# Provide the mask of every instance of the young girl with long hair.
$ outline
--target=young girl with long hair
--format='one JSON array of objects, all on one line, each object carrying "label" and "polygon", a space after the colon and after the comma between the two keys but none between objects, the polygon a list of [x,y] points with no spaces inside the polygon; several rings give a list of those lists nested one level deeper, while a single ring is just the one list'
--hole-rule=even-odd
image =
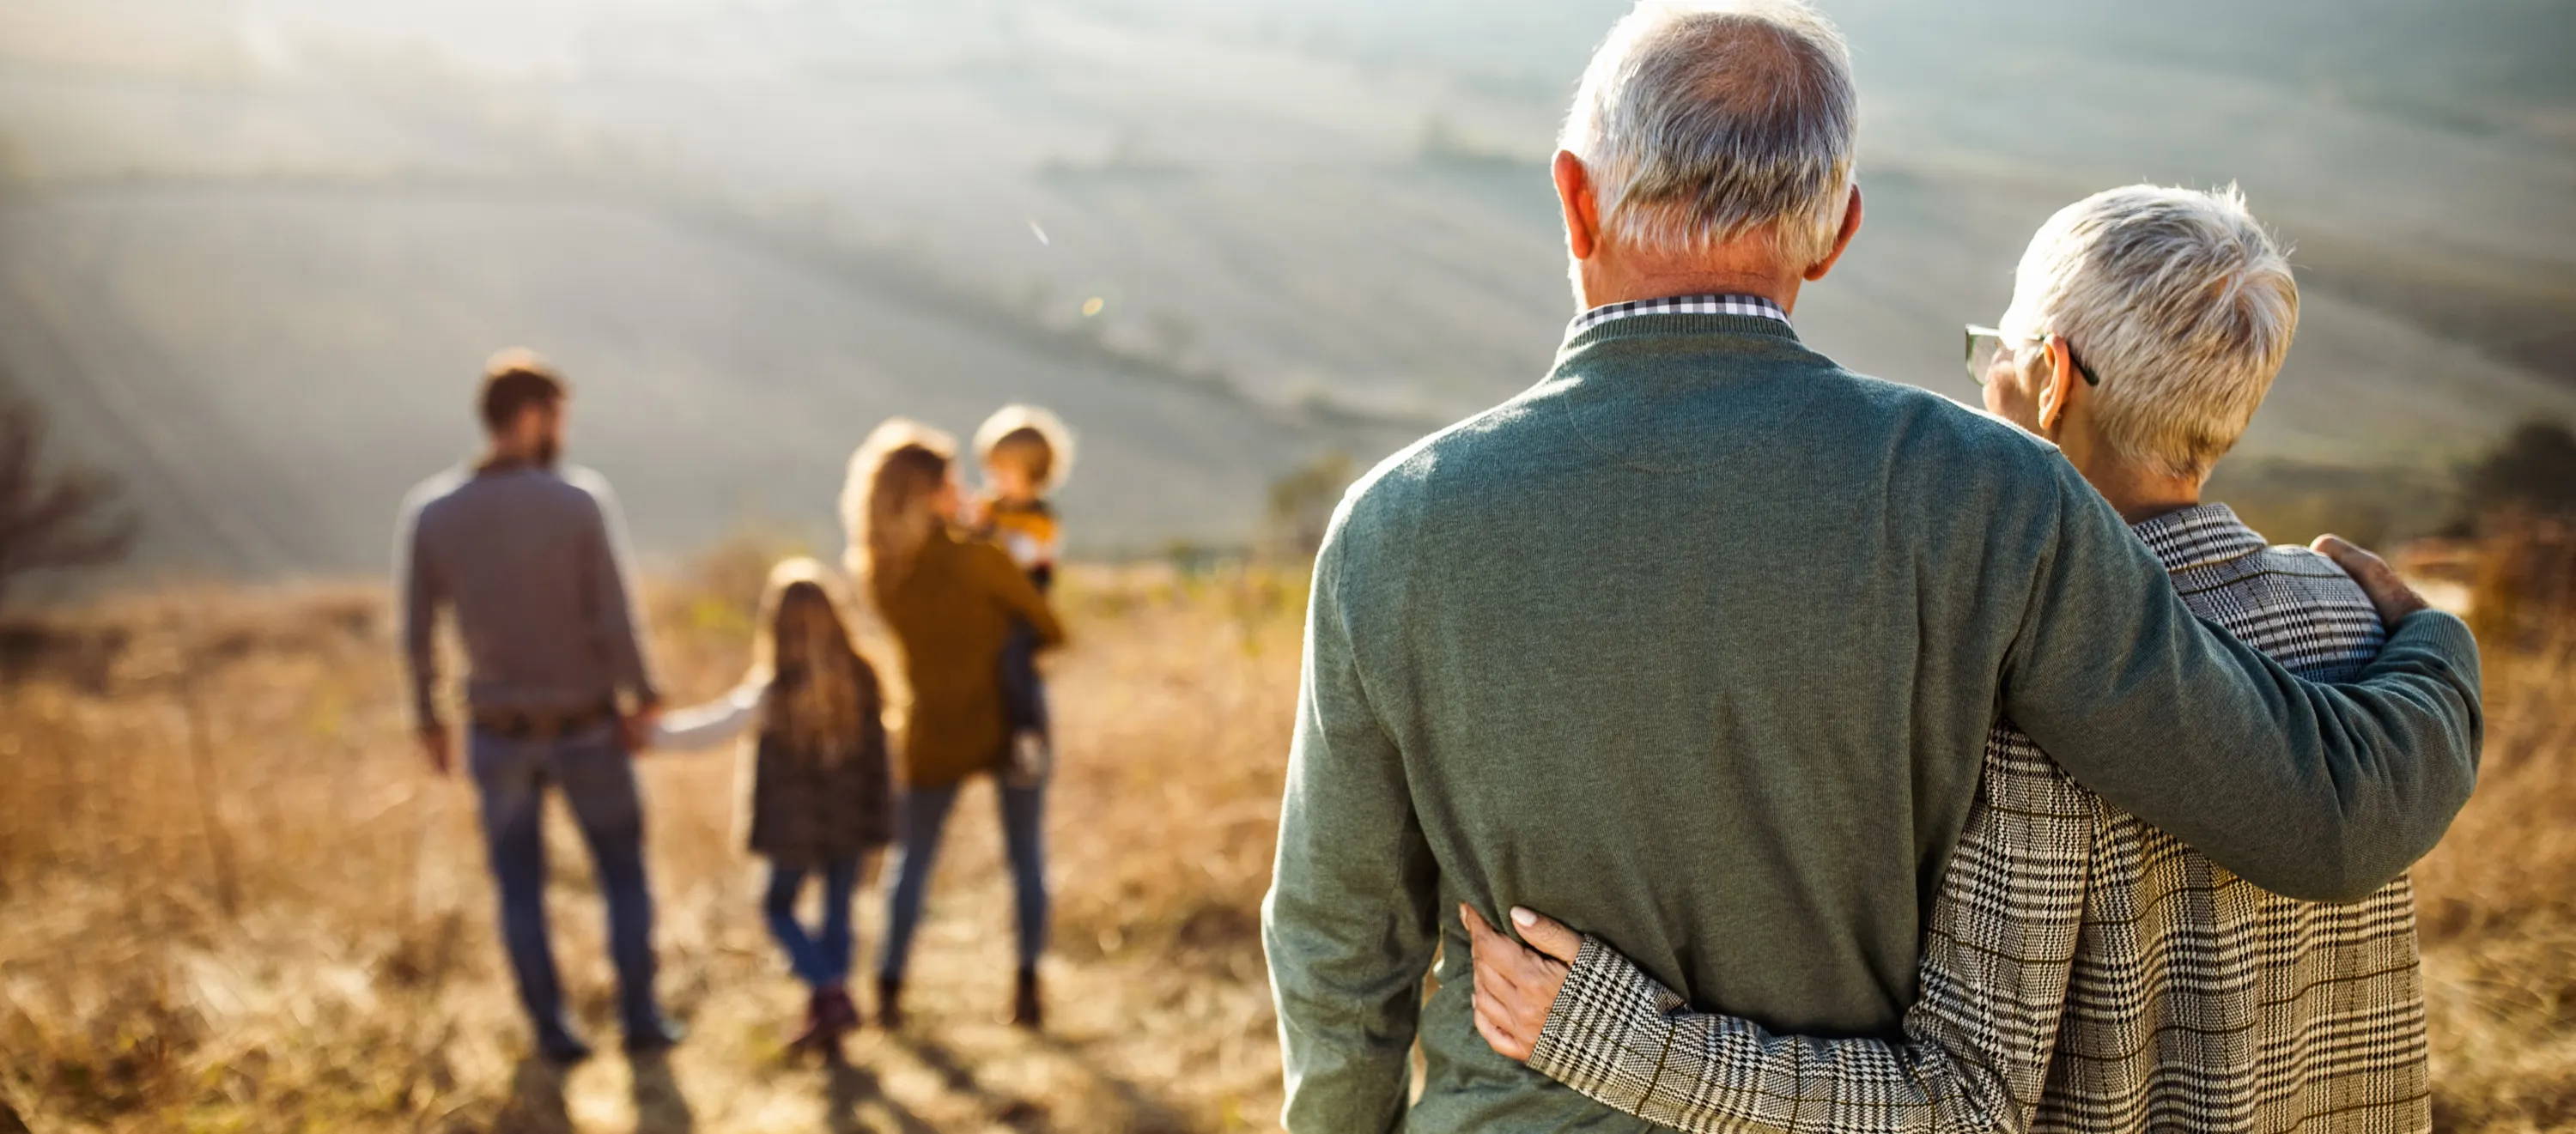
[{"label": "young girl with long hair", "polygon": [[[761,603],[752,667],[742,683],[724,700],[667,716],[656,740],[671,748],[708,747],[747,733],[742,817],[750,850],[770,860],[771,874],[763,904],[766,922],[811,995],[804,1025],[794,1042],[797,1046],[828,1044],[861,1019],[845,985],[855,945],[850,912],[854,892],[874,874],[878,854],[892,839],[892,791],[881,687],[874,670],[857,649],[845,617],[846,603],[828,570],[812,559],[793,559],[774,567]],[[823,902],[819,931],[808,931],[795,909],[809,875],[820,877]]]}]

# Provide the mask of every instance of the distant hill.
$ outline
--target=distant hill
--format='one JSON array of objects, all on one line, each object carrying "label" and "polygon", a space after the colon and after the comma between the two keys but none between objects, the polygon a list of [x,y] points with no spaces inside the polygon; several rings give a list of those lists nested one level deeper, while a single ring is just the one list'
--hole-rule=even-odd
[{"label": "distant hill", "polygon": [[[23,0],[0,13],[0,367],[58,411],[69,443],[126,470],[149,500],[150,562],[238,575],[377,569],[401,489],[472,443],[463,397],[483,353],[521,341],[557,356],[582,392],[575,447],[620,483],[647,548],[679,552],[749,521],[822,530],[847,450],[878,417],[904,411],[962,431],[1006,398],[1049,401],[1088,434],[1084,465],[1066,500],[1080,549],[1095,554],[1252,535],[1269,480],[1329,449],[1369,458],[1535,379],[1571,306],[1542,161],[1581,60],[1624,3],[1099,0],[1059,3],[342,4],[328,0]],[[1845,266],[1801,304],[1801,332],[1856,368],[1965,396],[1956,326],[1998,313],[2021,242],[2052,209],[2125,180],[2244,182],[2258,210],[2297,242],[2308,304],[2294,362],[2246,448],[2253,454],[2358,465],[2438,465],[2534,413],[2576,416],[2576,98],[2557,53],[2570,38],[2565,4],[2479,0],[2427,17],[2399,3],[1926,5],[1828,2],[1853,38],[1864,90],[1868,227]]]}]

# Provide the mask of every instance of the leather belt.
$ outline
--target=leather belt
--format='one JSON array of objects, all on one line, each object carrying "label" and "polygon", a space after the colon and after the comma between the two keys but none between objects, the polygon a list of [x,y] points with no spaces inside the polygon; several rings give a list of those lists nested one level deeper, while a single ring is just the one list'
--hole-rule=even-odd
[{"label": "leather belt", "polygon": [[477,708],[471,714],[473,725],[477,730],[507,739],[520,740],[551,740],[582,732],[615,719],[617,714],[612,704],[604,703],[577,709]]}]

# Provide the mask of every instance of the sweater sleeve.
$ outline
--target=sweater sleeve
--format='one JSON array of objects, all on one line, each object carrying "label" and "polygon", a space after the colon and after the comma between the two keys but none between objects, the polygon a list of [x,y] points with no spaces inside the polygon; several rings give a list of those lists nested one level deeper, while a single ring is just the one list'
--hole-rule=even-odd
[{"label": "sweater sleeve", "polygon": [[664,715],[654,725],[652,747],[679,750],[701,750],[714,747],[739,737],[757,721],[765,691],[762,685],[746,681],[721,699]]},{"label": "sweater sleeve", "polygon": [[2113,511],[2060,461],[2057,470],[2055,538],[2044,556],[2004,676],[2003,710],[2079,782],[2266,889],[2300,899],[2349,901],[2368,896],[2430,850],[2465,801],[2475,780],[2483,725],[2476,643],[2457,618],[2427,610],[2397,624],[2378,658],[2349,686],[2310,683],[2190,612],[2159,565]]},{"label": "sweater sleeve", "polygon": [[595,502],[596,525],[586,551],[593,627],[617,685],[635,698],[639,705],[651,705],[659,701],[641,638],[642,624],[630,585],[629,556],[623,514],[615,495],[603,480],[593,478],[584,486]]},{"label": "sweater sleeve", "polygon": [[422,504],[416,500],[407,504],[396,540],[396,589],[403,659],[416,725],[427,729],[440,723],[436,701],[438,674],[435,632],[437,615],[447,596],[433,557],[427,555],[421,524]]},{"label": "sweater sleeve", "polygon": [[1422,989],[1437,943],[1435,864],[1412,804],[1400,752],[1364,693],[1339,592],[1337,539],[1319,557],[1309,608],[1303,670],[1280,823],[1273,882],[1263,907],[1263,933],[1286,1067],[1283,1126],[1296,1134],[1357,1134],[1401,1129],[1412,1082],[1410,1054],[1417,1031]]}]

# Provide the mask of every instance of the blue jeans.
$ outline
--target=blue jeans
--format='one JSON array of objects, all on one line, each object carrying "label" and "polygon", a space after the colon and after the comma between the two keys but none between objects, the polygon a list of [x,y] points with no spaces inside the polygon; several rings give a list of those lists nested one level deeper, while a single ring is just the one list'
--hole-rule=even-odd
[{"label": "blue jeans", "polygon": [[643,813],[631,760],[609,725],[552,739],[512,739],[474,729],[469,742],[469,764],[479,792],[482,823],[497,889],[504,942],[525,1009],[542,1033],[564,1028],[562,994],[549,940],[544,895],[547,874],[543,819],[547,787],[560,786],[594,862],[599,889],[606,899],[609,944],[619,979],[621,1015],[629,1031],[655,1026],[660,1019],[653,992],[655,965],[651,942],[653,912],[642,849]]},{"label": "blue jeans", "polygon": [[[913,937],[922,915],[926,887],[934,866],[945,823],[960,791],[960,785],[941,788],[907,788],[901,802],[900,857],[889,902],[888,926],[878,972],[885,981],[900,981],[904,974]],[[1017,788],[997,781],[1000,813],[1014,886],[1018,926],[1018,958],[1021,970],[1033,970],[1046,945],[1049,898],[1044,874],[1043,821],[1044,783]]]},{"label": "blue jeans", "polygon": [[823,915],[819,935],[809,934],[798,918],[795,907],[809,870],[805,867],[773,861],[770,882],[763,903],[764,916],[771,933],[785,951],[794,974],[817,991],[845,984],[854,947],[850,910],[861,864],[856,857],[832,860],[821,868]]}]

